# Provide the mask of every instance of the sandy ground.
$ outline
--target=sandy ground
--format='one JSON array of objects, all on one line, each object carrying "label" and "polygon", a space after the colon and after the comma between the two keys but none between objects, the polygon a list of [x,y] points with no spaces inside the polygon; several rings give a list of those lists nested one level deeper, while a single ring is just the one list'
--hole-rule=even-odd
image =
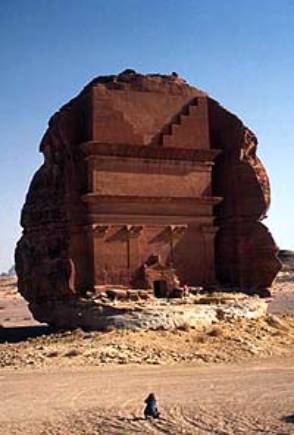
[{"label": "sandy ground", "polygon": [[[0,430],[1,434],[131,434],[257,434],[294,434],[294,426],[291,421],[294,405],[294,359],[289,360],[274,360],[270,362],[248,364],[209,366],[200,368],[186,366],[161,368],[131,367],[109,367],[94,369],[13,372],[6,370],[1,371],[1,403]],[[146,421],[142,419],[143,400],[150,391],[154,391],[157,396],[162,418],[158,421]]]},{"label": "sandy ground", "polygon": [[[294,283],[279,283],[275,286],[270,306],[271,315],[263,320],[221,322],[202,332],[191,330],[148,332],[129,332],[89,333],[81,331],[53,333],[45,326],[39,324],[33,320],[24,302],[16,293],[15,280],[0,280],[0,368],[1,408],[0,415],[0,434],[57,434],[61,435],[90,434],[235,434],[294,434]],[[146,421],[142,419],[143,400],[152,390],[157,394],[163,417],[158,421]]]},{"label": "sandy ground", "polygon": [[290,281],[281,282],[277,281],[273,288],[273,296],[270,301],[269,306],[269,312],[275,314],[286,314],[286,313],[294,315],[294,278]]},{"label": "sandy ground", "polygon": [[27,327],[35,325],[41,325],[36,321],[35,321],[27,307],[27,303],[19,294],[17,290],[17,284],[15,278],[6,278],[0,277],[0,325],[7,327]]},{"label": "sandy ground", "polygon": [[[42,335],[23,341],[3,343],[0,347],[0,367],[18,370],[25,368],[46,368],[102,366],[112,364],[124,365],[129,364],[165,365],[193,363],[201,366],[210,363],[234,362],[273,357],[294,357],[294,317],[286,316],[281,319],[270,316],[256,320],[244,320],[229,322],[220,322],[214,326],[202,331],[188,330],[164,331],[129,331],[121,330],[104,333],[98,332],[68,331]],[[2,328],[4,335],[6,328]]]}]

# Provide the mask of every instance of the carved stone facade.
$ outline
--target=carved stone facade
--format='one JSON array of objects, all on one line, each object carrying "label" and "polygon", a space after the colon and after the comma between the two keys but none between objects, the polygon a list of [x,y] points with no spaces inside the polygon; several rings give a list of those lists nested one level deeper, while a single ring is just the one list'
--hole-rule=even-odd
[{"label": "carved stone facade", "polygon": [[[44,163],[33,178],[22,213],[23,235],[16,248],[16,265],[20,292],[30,303],[31,309],[48,301],[72,299],[104,284],[117,284],[136,287],[152,284],[152,272],[158,278],[153,280],[171,282],[174,276],[180,283],[195,286],[209,286],[218,282],[247,289],[269,286],[280,268],[280,264],[276,257],[276,246],[269,232],[261,222],[269,205],[270,193],[267,174],[256,154],[257,139],[236,116],[228,112],[203,92],[187,84],[176,76],[142,75],[128,70],[116,76],[97,77],[84,90],[51,118],[48,129],[39,147],[44,156]],[[160,258],[157,268],[148,265],[149,258]]]}]

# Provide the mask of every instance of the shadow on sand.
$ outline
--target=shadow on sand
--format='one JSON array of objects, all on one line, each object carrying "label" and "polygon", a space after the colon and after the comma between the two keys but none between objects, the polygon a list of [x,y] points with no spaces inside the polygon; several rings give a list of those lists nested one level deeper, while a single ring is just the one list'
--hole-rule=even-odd
[{"label": "shadow on sand", "polygon": [[45,325],[38,325],[34,326],[6,327],[0,327],[0,343],[8,342],[9,343],[15,343],[19,342],[24,341],[30,338],[34,338],[43,335],[49,335],[56,331],[52,327]]}]

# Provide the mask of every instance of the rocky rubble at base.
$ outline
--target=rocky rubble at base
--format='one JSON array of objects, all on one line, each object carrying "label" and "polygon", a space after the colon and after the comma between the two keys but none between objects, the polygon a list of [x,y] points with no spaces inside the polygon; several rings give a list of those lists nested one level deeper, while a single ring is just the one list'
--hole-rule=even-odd
[{"label": "rocky rubble at base", "polygon": [[202,364],[209,363],[234,362],[258,357],[281,356],[293,355],[294,351],[294,318],[290,316],[278,317],[270,315],[257,319],[231,319],[219,322],[201,331],[185,327],[170,331],[133,331],[119,330],[107,332],[87,332],[80,330],[60,332],[47,336],[42,336],[18,343],[3,343],[0,348],[0,367],[15,368],[34,368],[73,366],[97,366],[109,364],[146,364],[153,365],[185,363]]},{"label": "rocky rubble at base", "polygon": [[144,298],[140,297],[140,291],[115,289],[111,290],[112,297],[110,298],[103,294],[89,296],[88,298],[81,298],[66,302],[60,301],[51,302],[40,306],[29,306],[37,319],[40,311],[42,319],[60,329],[75,329],[79,327],[88,330],[110,330],[114,329],[147,330],[171,330],[185,328],[193,328],[198,330],[224,319],[253,318],[258,318],[265,315],[267,310],[267,303],[257,297],[249,297],[240,293],[221,293],[191,294],[183,298],[161,299],[156,298],[143,292]]},{"label": "rocky rubble at base", "polygon": [[[158,323],[162,312],[184,312],[187,320],[190,310],[198,314],[197,327],[180,317],[180,321],[172,328],[147,330],[141,329],[131,330],[107,328],[103,331],[84,331],[80,329],[63,331],[28,339],[19,343],[5,342],[5,328],[12,329],[17,325],[21,328],[42,328],[32,320],[22,323],[17,323],[27,312],[24,304],[16,318],[12,309],[21,299],[16,291],[15,280],[4,280],[0,289],[2,299],[0,315],[4,321],[10,312],[10,321],[4,322],[1,329],[3,339],[0,348],[0,367],[14,369],[23,368],[32,369],[41,367],[82,366],[97,366],[109,364],[146,364],[153,365],[186,363],[201,364],[223,362],[231,362],[253,358],[294,355],[294,318],[291,309],[292,299],[286,300],[288,312],[281,302],[283,294],[293,294],[294,288],[292,283],[279,283],[273,290],[273,301],[269,303],[269,310],[274,308],[280,315],[265,314],[264,309],[269,301],[229,292],[205,294],[201,292],[180,300],[156,300],[147,303],[142,301],[142,308],[139,301],[128,302],[116,300],[112,302],[113,309],[122,310],[128,306],[136,309],[139,316],[145,316],[150,310]],[[290,313],[282,316],[281,312]],[[202,315],[202,323],[198,319]]]}]

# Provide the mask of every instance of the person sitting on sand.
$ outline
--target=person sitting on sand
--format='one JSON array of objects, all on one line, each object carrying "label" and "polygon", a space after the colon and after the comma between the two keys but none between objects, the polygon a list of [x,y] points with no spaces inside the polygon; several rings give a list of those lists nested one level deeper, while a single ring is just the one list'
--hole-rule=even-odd
[{"label": "person sitting on sand", "polygon": [[145,419],[149,418],[147,417],[159,418],[160,414],[157,407],[156,400],[154,393],[150,393],[146,399],[145,400],[146,408],[145,406],[144,413]]}]

